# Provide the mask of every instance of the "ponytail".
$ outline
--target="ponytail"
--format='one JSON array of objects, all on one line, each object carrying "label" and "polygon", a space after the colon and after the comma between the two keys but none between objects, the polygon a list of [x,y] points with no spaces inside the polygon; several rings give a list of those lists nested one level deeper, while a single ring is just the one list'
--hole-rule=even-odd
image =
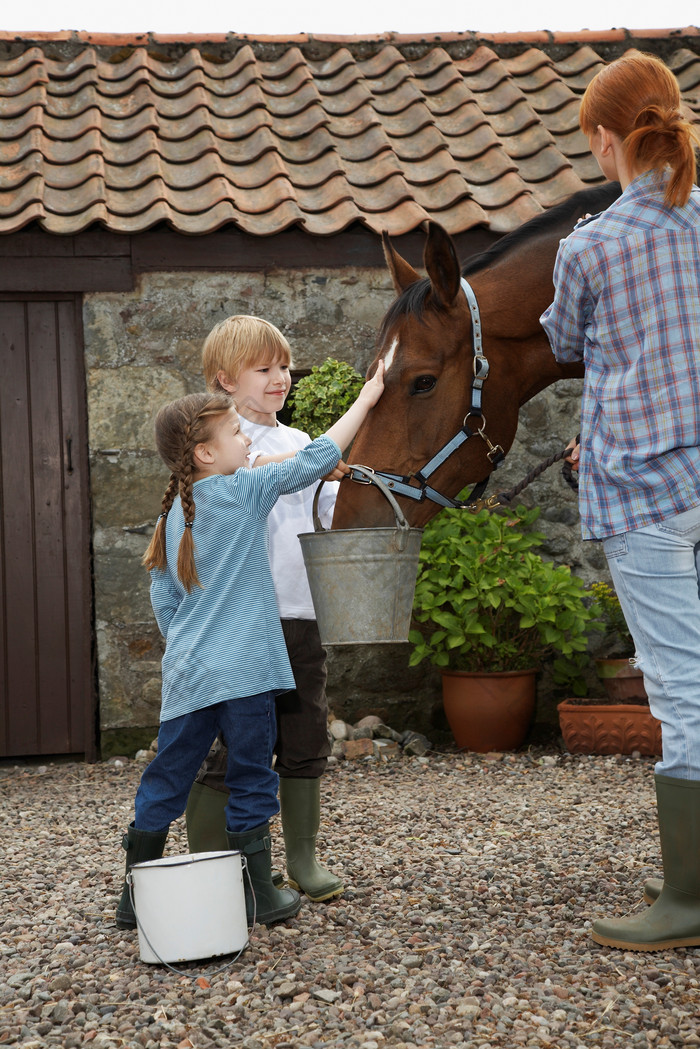
[{"label": "ponytail", "polygon": [[599,125],[616,134],[623,144],[627,164],[633,175],[652,169],[662,174],[670,169],[670,176],[666,187],[665,202],[670,205],[684,205],[688,200],[696,175],[695,149],[700,143],[698,133],[681,111],[680,87],[672,71],[656,56],[632,50],[605,67],[591,80],[584,94],[580,112],[580,126],[585,135],[591,135]]},{"label": "ponytail", "polygon": [[696,175],[696,163],[694,147],[698,140],[695,130],[689,122],[684,119],[679,109],[667,108],[652,104],[643,109],[637,116],[634,129],[624,141],[625,155],[633,170],[653,168],[659,170],[670,168],[670,176],[666,187],[665,202],[669,205],[684,205],[688,200]]}]

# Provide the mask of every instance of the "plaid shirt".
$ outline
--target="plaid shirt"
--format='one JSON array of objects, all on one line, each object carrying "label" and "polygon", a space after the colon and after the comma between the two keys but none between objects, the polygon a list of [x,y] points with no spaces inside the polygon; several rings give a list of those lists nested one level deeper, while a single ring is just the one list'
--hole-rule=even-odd
[{"label": "plaid shirt", "polygon": [[700,190],[694,186],[689,202],[680,208],[664,205],[665,178],[647,172],[636,178],[607,210],[580,224],[560,245],[554,271],[555,299],[541,319],[558,362],[585,361],[585,375],[581,414],[581,461],[579,492],[583,538],[603,538],[663,520],[700,503]]}]

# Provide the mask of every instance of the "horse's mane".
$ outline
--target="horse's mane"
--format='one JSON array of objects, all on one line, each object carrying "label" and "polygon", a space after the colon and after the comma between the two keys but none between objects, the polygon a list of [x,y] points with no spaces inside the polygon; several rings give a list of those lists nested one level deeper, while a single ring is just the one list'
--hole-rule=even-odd
[{"label": "horse's mane", "polygon": [[[606,209],[620,194],[621,188],[619,182],[608,182],[591,188],[586,188],[575,193],[501,238],[485,251],[471,257],[460,269],[463,276],[483,270],[525,242],[561,227],[561,235],[572,229],[578,219],[589,213],[594,214]],[[378,344],[382,342],[387,331],[398,318],[410,314],[419,318],[423,315],[430,286],[430,279],[425,276],[407,287],[392,304],[384,318],[378,337]]]},{"label": "horse's mane", "polygon": [[518,246],[562,224],[565,229],[570,225],[572,229],[575,221],[587,214],[595,214],[607,208],[622,193],[619,182],[607,182],[603,184],[586,188],[575,193],[501,238],[483,252],[469,258],[462,266],[461,272],[463,276],[474,273],[486,268]]}]

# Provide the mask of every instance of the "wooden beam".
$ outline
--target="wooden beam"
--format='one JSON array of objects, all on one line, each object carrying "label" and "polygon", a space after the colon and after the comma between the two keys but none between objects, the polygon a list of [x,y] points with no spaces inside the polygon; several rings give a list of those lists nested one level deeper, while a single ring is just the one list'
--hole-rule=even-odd
[{"label": "wooden beam", "polygon": [[0,256],[0,289],[4,292],[73,292],[78,293],[96,291],[128,291],[133,289],[132,265],[129,257],[26,257]]}]

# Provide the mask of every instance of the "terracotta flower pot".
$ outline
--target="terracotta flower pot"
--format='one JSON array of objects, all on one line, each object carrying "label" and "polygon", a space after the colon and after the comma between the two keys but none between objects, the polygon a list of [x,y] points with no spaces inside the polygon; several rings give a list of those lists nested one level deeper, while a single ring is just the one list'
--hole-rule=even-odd
[{"label": "terracotta flower pot", "polygon": [[636,752],[647,755],[660,755],[662,751],[661,744],[661,723],[654,718],[647,704],[583,703],[569,700],[558,703],[559,722],[566,747],[572,753],[603,754],[629,754]]},{"label": "terracotta flower pot", "polygon": [[460,748],[482,753],[518,749],[526,738],[535,709],[535,670],[495,673],[477,673],[458,671],[442,671],[443,703],[447,719],[457,744]]},{"label": "terracotta flower pot", "polygon": [[597,673],[610,699],[614,702],[623,702],[633,700],[638,700],[643,703],[647,703],[647,694],[645,689],[642,671],[631,664],[629,658],[604,658],[595,660]]}]

